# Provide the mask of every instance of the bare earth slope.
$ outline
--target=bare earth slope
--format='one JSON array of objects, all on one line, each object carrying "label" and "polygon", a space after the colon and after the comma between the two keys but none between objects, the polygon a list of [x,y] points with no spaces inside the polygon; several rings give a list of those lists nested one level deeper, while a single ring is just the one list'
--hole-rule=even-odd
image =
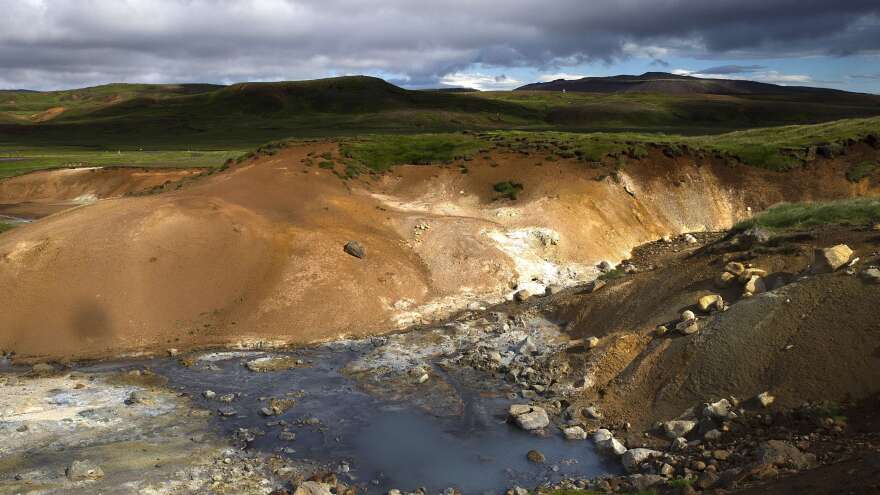
[{"label": "bare earth slope", "polygon": [[[593,278],[598,260],[625,258],[633,247],[668,234],[726,228],[749,213],[783,200],[826,199],[877,192],[867,180],[855,185],[843,178],[848,162],[820,159],[807,168],[780,174],[708,159],[670,158],[657,151],[622,171],[617,182],[573,161],[545,162],[511,153],[484,154],[467,163],[466,175],[456,166],[403,166],[377,178],[343,181],[329,171],[303,164],[309,153],[339,153],[334,143],[296,145],[275,155],[252,160],[169,193],[112,199],[55,214],[0,236],[0,300],[6,301],[0,316],[0,349],[17,352],[20,357],[95,357],[120,352],[136,352],[221,344],[301,343],[387,331],[450,314],[474,300],[500,301],[522,287],[538,293],[550,284],[569,285]],[[510,179],[526,186],[518,201],[495,200],[492,184]],[[355,239],[367,249],[364,260],[349,256],[341,247]],[[845,158],[855,161],[877,151],[856,149]]]}]

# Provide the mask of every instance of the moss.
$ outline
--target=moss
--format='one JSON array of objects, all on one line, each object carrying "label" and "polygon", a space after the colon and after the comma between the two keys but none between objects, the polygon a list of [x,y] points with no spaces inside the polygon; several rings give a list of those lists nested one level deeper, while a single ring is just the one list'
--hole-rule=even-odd
[{"label": "moss", "polygon": [[867,225],[880,222],[880,198],[857,198],[853,199],[823,202],[780,203],[748,220],[741,222],[734,227],[738,230],[744,230],[752,227],[758,226],[772,230],[783,230],[831,224],[844,225]]},{"label": "moss", "polygon": [[518,194],[523,190],[524,186],[520,183],[509,181],[494,183],[493,190],[497,193],[499,193],[499,198],[506,198],[511,200],[515,200],[518,198]]}]

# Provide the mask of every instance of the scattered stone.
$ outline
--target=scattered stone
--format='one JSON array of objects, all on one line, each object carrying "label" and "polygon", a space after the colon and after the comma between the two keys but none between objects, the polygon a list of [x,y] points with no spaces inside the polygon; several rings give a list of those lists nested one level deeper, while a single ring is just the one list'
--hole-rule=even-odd
[{"label": "scattered stone", "polygon": [[587,438],[587,434],[585,430],[579,426],[571,426],[573,427],[564,428],[563,431],[564,435],[567,440],[584,440]]},{"label": "scattered stone", "polygon": [[730,455],[730,452],[726,450],[721,449],[717,449],[712,452],[712,457],[717,460],[722,461],[724,461],[728,459]]},{"label": "scattered stone", "polygon": [[359,258],[365,258],[365,251],[363,247],[356,241],[351,241],[344,245],[344,251],[348,254],[354,257]]},{"label": "scattered stone", "polygon": [[717,484],[720,478],[716,473],[709,471],[704,471],[700,475],[694,483],[695,487],[701,490],[707,490],[711,488]]},{"label": "scattered stone", "polygon": [[686,436],[696,425],[696,421],[682,420],[675,420],[664,423],[664,429],[668,438],[675,439]]},{"label": "scattered stone", "polygon": [[684,241],[688,244],[694,244],[698,243],[698,240],[691,234],[689,233],[684,235]]},{"label": "scattered stone", "polygon": [[531,297],[531,293],[527,290],[525,288],[514,293],[514,300],[518,302],[524,302],[530,298]]},{"label": "scattered stone", "polygon": [[621,442],[614,438],[611,432],[606,429],[598,429],[593,435],[593,440],[599,449],[605,452],[617,455],[621,455],[627,451],[626,447]]},{"label": "scattered stone", "polygon": [[225,394],[218,397],[217,398],[218,401],[226,403],[230,403],[234,401],[236,397],[234,393],[228,393],[230,394]]},{"label": "scattered stone", "polygon": [[737,280],[737,276],[729,272],[724,271],[726,272],[722,272],[716,280],[716,285],[721,288],[726,288],[731,286]]},{"label": "scattered stone", "polygon": [[686,310],[682,312],[681,317],[681,321],[686,321],[695,320],[696,316],[693,311],[687,310]]},{"label": "scattered stone", "polygon": [[545,458],[544,454],[539,451],[535,450],[530,450],[527,454],[527,459],[532,462],[537,464],[541,464],[545,462],[546,458]]},{"label": "scattered stone", "polygon": [[676,452],[681,451],[687,448],[688,443],[686,439],[682,437],[678,437],[673,440],[670,446],[670,450]]},{"label": "scattered stone", "polygon": [[704,409],[704,414],[713,418],[720,419],[726,419],[731,417],[732,404],[726,399],[722,399],[716,402],[705,404]]},{"label": "scattered stone", "polygon": [[100,466],[97,465],[88,460],[74,460],[66,470],[66,475],[69,480],[74,482],[94,480],[98,480],[104,477],[104,473]]},{"label": "scattered stone", "polygon": [[639,466],[644,462],[652,458],[662,456],[662,453],[658,451],[645,448],[634,448],[636,449],[631,449],[622,454],[621,460],[625,469],[631,473],[637,472],[639,470]]},{"label": "scattered stone", "polygon": [[332,493],[327,485],[313,481],[305,481],[299,485],[293,493],[293,495],[332,495]]},{"label": "scattered stone", "polygon": [[814,250],[814,262],[812,270],[815,273],[827,273],[832,272],[845,265],[853,255],[853,251],[846,244],[841,244],[828,248]]},{"label": "scattered stone", "polygon": [[668,478],[674,476],[675,472],[675,468],[671,465],[667,463],[664,463],[661,467],[659,472],[663,476]]},{"label": "scattered stone", "polygon": [[125,404],[130,405],[148,405],[154,403],[154,397],[145,391],[137,390],[130,393],[129,397],[125,400]]},{"label": "scattered stone", "polygon": [[703,312],[708,312],[713,309],[722,310],[724,305],[723,299],[720,295],[710,294],[699,298],[698,304],[700,308]]},{"label": "scattered stone", "polygon": [[611,271],[614,269],[614,265],[609,261],[605,260],[602,260],[597,266],[599,270],[606,273]]},{"label": "scattered stone", "polygon": [[175,357],[179,355],[179,350],[175,348],[169,348],[167,351],[169,357]]},{"label": "scattered stone", "polygon": [[505,495],[529,495],[529,491],[524,488],[518,486],[514,486],[514,487],[507,491]]},{"label": "scattered stone", "polygon": [[768,407],[775,401],[775,397],[771,395],[767,390],[758,395],[757,399],[764,408]]},{"label": "scattered stone", "polygon": [[699,332],[700,328],[699,322],[695,318],[690,320],[684,320],[680,322],[676,325],[676,330],[685,335],[690,335]]},{"label": "scattered stone", "polygon": [[590,406],[584,409],[584,413],[588,418],[596,420],[601,419],[603,416],[595,406]]},{"label": "scattered stone", "polygon": [[795,446],[780,440],[769,440],[761,445],[757,450],[756,456],[760,464],[768,464],[781,467],[786,467],[796,469],[806,469],[812,467],[816,464],[816,456],[812,454],[806,454],[802,452]]},{"label": "scattered stone", "polygon": [[546,412],[543,408],[536,406],[515,404],[510,406],[509,415],[520,428],[528,431],[540,429],[544,428],[549,425],[549,418]]},{"label": "scattered stone", "polygon": [[665,483],[666,479],[662,476],[654,474],[636,474],[628,477],[628,479],[635,489],[640,492],[644,492],[661,483]]},{"label": "scattered stone", "polygon": [[766,286],[763,280],[763,278],[757,275],[753,275],[745,282],[744,287],[744,294],[749,296],[766,292]]},{"label": "scattered stone", "polygon": [[601,279],[596,279],[586,284],[584,287],[585,292],[592,293],[597,291],[606,285],[605,281]]},{"label": "scattered stone", "polygon": [[713,428],[705,433],[704,435],[704,439],[708,441],[714,441],[718,440],[722,437],[722,433],[720,430]]},{"label": "scattered stone", "polygon": [[738,278],[740,282],[744,283],[748,282],[751,278],[756,276],[762,278],[767,277],[767,272],[762,269],[751,267],[745,270]]},{"label": "scattered stone", "polygon": [[210,400],[216,397],[216,393],[214,391],[210,390],[205,390],[202,395],[207,399]]},{"label": "scattered stone", "polygon": [[655,332],[656,336],[661,337],[665,336],[668,332],[668,328],[664,325],[660,325],[656,328]]},{"label": "scattered stone", "polygon": [[726,273],[729,273],[737,277],[745,272],[745,266],[741,263],[733,261],[726,264],[724,269]]},{"label": "scattered stone", "polygon": [[594,336],[587,338],[585,342],[585,347],[588,349],[592,349],[598,346],[599,342],[598,338]]}]

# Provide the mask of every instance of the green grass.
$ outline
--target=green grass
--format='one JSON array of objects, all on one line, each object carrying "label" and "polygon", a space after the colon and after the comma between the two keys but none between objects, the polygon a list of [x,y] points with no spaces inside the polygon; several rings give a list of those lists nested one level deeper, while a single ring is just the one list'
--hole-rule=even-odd
[{"label": "green grass", "polygon": [[14,228],[18,225],[1,221],[0,222],[0,234],[1,234]]},{"label": "green grass", "polygon": [[871,176],[880,165],[878,162],[872,161],[865,161],[852,165],[846,173],[846,178],[852,182],[858,182],[863,179]]},{"label": "green grass", "polygon": [[340,147],[344,156],[373,171],[384,171],[401,164],[427,164],[448,162],[471,155],[480,149],[483,143],[469,134],[424,134],[420,135],[376,135],[343,141]]},{"label": "green grass", "polygon": [[499,194],[499,198],[504,198],[512,200],[516,200],[519,194],[523,189],[523,184],[511,181],[505,181],[494,184],[493,189],[495,192]]},{"label": "green grass", "polygon": [[756,226],[772,230],[788,230],[823,225],[865,225],[880,223],[880,198],[857,198],[853,199],[823,202],[780,203],[748,220],[738,223],[734,228],[738,230],[743,230]]},{"label": "green grass", "polygon": [[95,149],[76,147],[53,147],[25,148],[6,146],[0,146],[0,177],[16,175],[39,169],[75,167],[108,166],[161,167],[187,168],[220,167],[229,159],[240,155],[242,150],[169,150]]}]

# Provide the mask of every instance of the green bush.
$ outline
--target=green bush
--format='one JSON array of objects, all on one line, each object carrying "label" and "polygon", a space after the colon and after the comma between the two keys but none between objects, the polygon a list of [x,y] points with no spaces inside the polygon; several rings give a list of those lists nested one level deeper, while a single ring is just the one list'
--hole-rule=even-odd
[{"label": "green bush", "polygon": [[522,184],[511,181],[505,181],[494,184],[493,188],[495,192],[499,193],[499,198],[506,198],[512,200],[516,200],[519,194],[524,188]]},{"label": "green bush", "polygon": [[846,178],[852,182],[858,182],[864,178],[869,177],[878,167],[878,162],[866,161],[852,165],[846,173]]},{"label": "green bush", "polygon": [[762,227],[773,230],[782,230],[830,224],[845,225],[866,225],[880,222],[880,198],[858,198],[852,199],[823,202],[780,203],[748,220],[741,222],[735,226],[735,230],[743,230],[756,226]]}]

